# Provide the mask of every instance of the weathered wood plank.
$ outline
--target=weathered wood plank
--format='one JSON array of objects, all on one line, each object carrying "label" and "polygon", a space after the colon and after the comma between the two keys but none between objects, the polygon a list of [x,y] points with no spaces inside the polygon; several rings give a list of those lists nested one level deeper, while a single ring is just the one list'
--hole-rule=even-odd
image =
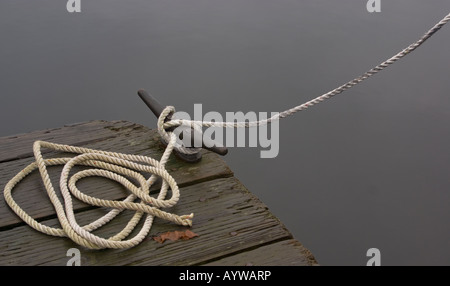
[{"label": "weathered wood plank", "polygon": [[[69,259],[66,255],[67,249],[75,247],[81,250],[81,265],[291,265],[313,265],[317,263],[309,251],[296,241],[280,221],[269,212],[266,206],[253,195],[234,177],[232,172],[221,158],[213,153],[203,151],[203,160],[195,164],[186,163],[172,155],[166,167],[181,187],[181,198],[178,204],[167,210],[177,214],[195,213],[194,224],[191,228],[183,227],[157,218],[149,235],[140,245],[127,250],[88,250],[77,245],[69,239],[53,237],[39,233],[23,223],[9,208],[4,201],[4,197],[0,195],[0,265],[65,265]],[[93,121],[59,128],[0,138],[0,187],[2,191],[8,180],[33,160],[31,151],[34,140],[40,140],[124,153],[144,155],[159,159],[164,149],[157,132],[140,125],[124,121],[107,122],[103,121]],[[13,194],[18,203],[34,217],[50,226],[59,226],[55,213],[47,198],[37,171],[19,184]],[[123,199],[128,193],[117,183],[101,178],[85,178],[77,184],[82,191],[106,199]],[[74,200],[77,220],[82,225],[90,222],[106,213],[107,209],[88,207],[83,203]],[[167,231],[183,230],[190,229],[200,236],[184,241],[166,241],[162,245],[151,238]],[[125,211],[111,222],[95,232],[101,236],[108,237],[120,231],[134,212]],[[50,167],[50,175],[57,190],[61,167]],[[66,156],[70,155],[51,151],[45,151],[44,158]],[[152,189],[151,193],[156,194],[159,182]],[[131,236],[138,232],[137,228]]]},{"label": "weathered wood plank", "polygon": [[3,137],[0,138],[0,162],[3,162],[20,158],[24,158],[32,156],[32,150],[31,148],[34,141],[38,139],[44,141],[51,141],[62,144],[70,144],[75,145],[102,140],[116,136],[118,130],[124,130],[136,128],[140,128],[139,125],[125,121],[101,121],[97,120],[78,124],[73,124],[67,127],[58,128],[36,131],[28,133],[11,136]]},{"label": "weathered wood plank", "polygon": [[[77,137],[65,138],[65,144],[75,144],[88,148],[148,156],[158,159],[163,155],[164,147],[161,143],[157,132],[136,124],[132,125],[120,122],[116,127],[99,122],[105,128],[111,131],[108,136],[115,136],[86,144],[79,144],[82,140]],[[187,185],[215,178],[232,176],[231,170],[218,155],[210,152],[204,152],[201,162],[193,164],[184,162],[172,155],[166,167],[181,187]],[[37,170],[15,187],[13,195],[18,204],[34,218],[39,219],[56,215],[53,207],[49,201]],[[88,193],[104,199],[118,200],[125,197],[129,194],[120,184],[103,179],[95,178],[87,178],[79,182],[79,188]],[[20,159],[0,163],[0,187],[2,191],[6,183],[22,169],[35,160],[31,157]],[[0,196],[0,229],[22,222],[8,207],[3,196]],[[59,173],[63,167],[49,167],[49,172],[55,189],[59,190]],[[51,152],[44,155],[45,158],[74,156],[71,154],[66,154],[55,152]],[[87,207],[84,203],[75,200],[75,210]],[[151,190],[156,190],[160,185],[159,181]],[[32,150],[32,141],[27,149]],[[35,132],[36,137],[42,133]],[[62,141],[51,141],[59,144]],[[33,141],[42,139],[37,137]],[[79,137],[86,138],[85,134]],[[29,135],[27,140],[32,140]],[[147,178],[150,174],[144,174]],[[61,128],[59,132],[64,133]],[[76,126],[85,126],[81,124]]]},{"label": "weathered wood plank", "polygon": [[[268,211],[266,206],[253,195],[235,178],[231,177],[213,180],[182,188],[180,202],[169,211],[180,214],[195,212],[194,223],[190,229],[200,236],[184,241],[167,241],[161,244],[149,238],[137,246],[127,250],[107,250],[97,251],[87,250],[78,246],[66,238],[50,237],[39,233],[26,226],[17,227],[13,229],[1,232],[0,247],[0,265],[65,265],[68,259],[65,254],[69,248],[78,247],[81,251],[82,265],[196,265],[215,260],[251,249],[263,244],[292,238],[290,234],[280,222]],[[155,224],[150,235],[155,235],[162,232],[187,229],[159,219],[155,219]],[[115,220],[99,232],[104,237],[120,230],[120,226],[124,226],[129,213]],[[77,218],[80,223],[85,223],[100,215],[101,210],[97,209],[80,213]],[[55,220],[48,220],[47,224],[54,224]]]},{"label": "weathered wood plank", "polygon": [[306,266],[317,265],[317,262],[311,252],[295,239],[288,239],[259,247],[254,249],[223,258],[203,265],[210,266]]}]

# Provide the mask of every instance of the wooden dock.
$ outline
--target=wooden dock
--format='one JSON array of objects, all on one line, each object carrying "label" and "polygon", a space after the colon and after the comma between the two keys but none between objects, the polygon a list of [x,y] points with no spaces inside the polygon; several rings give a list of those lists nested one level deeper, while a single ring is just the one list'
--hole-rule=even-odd
[{"label": "wooden dock", "polygon": [[[261,201],[246,189],[220,157],[208,151],[203,151],[202,161],[194,164],[186,163],[172,155],[166,167],[180,186],[181,198],[177,205],[166,210],[178,214],[195,213],[192,227],[181,226],[156,218],[147,239],[134,248],[124,249],[89,250],[77,245],[69,239],[45,235],[29,227],[8,207],[2,194],[0,201],[0,265],[66,265],[68,261],[67,249],[78,248],[81,254],[81,265],[229,265],[317,265],[315,258],[286,228],[268,209]],[[0,186],[2,191],[9,180],[34,160],[32,149],[33,141],[40,140],[117,152],[150,156],[157,159],[161,157],[164,148],[156,131],[134,123],[123,121],[91,121],[47,130],[0,138]],[[49,201],[38,172],[34,172],[17,185],[13,192],[13,197],[32,217],[49,226],[59,226],[54,209]],[[101,198],[119,200],[129,195],[121,185],[102,178],[86,178],[79,182],[80,189]],[[74,200],[74,207],[80,226],[105,214],[105,210]],[[111,222],[97,231],[98,235],[105,237],[121,230],[134,212],[125,211]],[[166,241],[161,243],[154,240],[159,234],[171,231],[184,231],[188,229],[199,236],[186,240]],[[50,167],[49,172],[56,189],[58,184],[60,167]],[[61,157],[62,154],[48,151],[43,157]]]}]

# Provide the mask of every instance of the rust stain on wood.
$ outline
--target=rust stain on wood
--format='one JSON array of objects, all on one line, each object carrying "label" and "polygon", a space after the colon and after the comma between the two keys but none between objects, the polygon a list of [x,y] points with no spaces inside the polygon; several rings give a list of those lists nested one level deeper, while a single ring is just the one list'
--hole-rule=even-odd
[{"label": "rust stain on wood", "polygon": [[189,230],[184,230],[186,231],[171,231],[163,233],[160,234],[152,237],[152,239],[160,243],[162,243],[167,240],[175,241],[180,240],[188,240],[198,236],[199,235]]}]

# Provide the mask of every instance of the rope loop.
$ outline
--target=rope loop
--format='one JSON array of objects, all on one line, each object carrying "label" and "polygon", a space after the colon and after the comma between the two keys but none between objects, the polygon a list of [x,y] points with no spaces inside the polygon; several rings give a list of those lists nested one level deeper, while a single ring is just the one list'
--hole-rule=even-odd
[{"label": "rope loop", "polygon": [[[152,225],[154,216],[185,226],[191,226],[193,214],[179,216],[159,209],[172,207],[179,201],[180,193],[176,181],[165,169],[165,165],[172,151],[176,139],[173,134],[169,134],[170,138],[160,162],[150,157],[110,152],[40,141],[36,141],[33,146],[35,161],[29,165],[8,182],[4,191],[5,200],[11,208],[22,220],[35,229],[49,235],[68,237],[78,244],[91,249],[114,248],[130,248],[140,243],[147,235]],[[12,196],[12,191],[17,184],[36,169],[40,172],[48,196],[53,205],[62,228],[49,227],[35,220],[22,209],[15,201]],[[132,193],[121,201],[103,199],[90,196],[80,191],[76,185],[79,180],[92,176],[103,177],[118,182]],[[80,226],[76,220],[73,205],[72,196],[90,205],[112,209],[107,214],[85,226]],[[106,239],[93,234],[92,232],[111,221],[124,210],[131,210],[136,211],[134,215],[123,229],[115,235]],[[61,175],[59,184],[64,203],[60,201],[50,179],[47,166],[64,165]],[[44,159],[40,148],[49,148],[53,150],[79,154],[74,157]],[[150,197],[150,188],[157,178],[162,178],[162,185],[157,198]],[[145,221],[139,233],[129,240],[123,240],[133,231],[144,214],[147,214]],[[91,168],[76,172],[70,177],[71,169],[76,166],[86,166]],[[171,197],[165,200],[165,197],[169,189],[173,192]],[[145,179],[141,172],[152,174],[149,179]],[[138,187],[127,178],[132,178],[139,182]],[[134,202],[138,197],[141,202]]]},{"label": "rope loop", "polygon": [[[170,139],[171,134],[175,135],[176,139],[177,139],[174,145],[174,149],[181,153],[190,155],[191,154],[196,154],[200,152],[201,148],[191,146],[185,147],[183,140],[179,139],[180,133],[187,129],[194,129],[198,134],[202,135],[203,133],[201,125],[195,122],[188,122],[187,124],[182,121],[180,122],[176,119],[172,117],[175,115],[175,108],[172,106],[166,106],[159,117],[157,123],[157,129],[163,141],[167,144]],[[178,130],[179,134],[175,134],[174,130]],[[170,122],[178,122],[174,124]]]}]

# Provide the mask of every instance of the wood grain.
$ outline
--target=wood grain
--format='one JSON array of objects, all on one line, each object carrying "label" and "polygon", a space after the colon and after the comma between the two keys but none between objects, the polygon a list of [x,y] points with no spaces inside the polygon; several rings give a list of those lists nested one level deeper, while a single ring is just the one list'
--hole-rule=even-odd
[{"label": "wood grain", "polygon": [[[160,143],[158,134],[155,130],[151,130],[139,125],[128,125],[120,124],[119,127],[126,126],[128,128],[115,128],[115,136],[104,140],[78,145],[89,148],[117,152],[149,156],[158,159],[162,156],[165,147]],[[232,172],[219,156],[210,152],[204,152],[201,162],[193,164],[184,162],[173,155],[165,166],[180,186],[192,184],[219,177],[227,177],[232,176]],[[44,187],[39,176],[39,172],[35,171],[22,181],[13,191],[13,196],[17,203],[35,219],[55,216],[55,212],[48,198]],[[100,198],[115,200],[123,199],[129,194],[121,185],[103,178],[86,178],[79,182],[79,188],[88,194],[94,194]],[[34,161],[34,156],[0,163],[0,186],[2,190],[8,181],[22,169]],[[0,229],[22,222],[8,207],[2,195],[0,201]],[[59,173],[63,167],[56,166],[48,168],[54,188],[59,192]],[[44,155],[45,158],[67,157],[74,155],[54,152],[49,152]],[[87,205],[75,199],[74,209],[79,210],[87,207]],[[153,191],[161,187],[159,182],[152,187]],[[101,124],[108,129],[112,129],[109,125]],[[79,127],[85,125],[76,125],[70,129]],[[73,142],[67,142],[64,144],[73,144]],[[150,174],[144,174],[147,178]],[[80,167],[73,170],[80,170]]]},{"label": "wood grain", "polygon": [[[71,248],[81,249],[81,265],[313,265],[317,264],[313,256],[301,243],[294,239],[290,233],[278,219],[269,212],[268,207],[246,189],[220,157],[214,153],[202,151],[204,156],[200,162],[193,164],[184,162],[172,155],[166,167],[180,185],[181,197],[177,205],[166,210],[178,214],[195,213],[192,227],[184,227],[156,218],[152,229],[146,239],[137,246],[126,250],[89,250],[79,246],[67,238],[52,237],[38,232],[26,225],[8,208],[2,195],[0,201],[0,265],[65,265],[70,258],[66,256],[67,250]],[[83,146],[96,149],[151,156],[159,159],[164,149],[156,132],[138,124],[121,121],[108,122],[102,121],[93,121],[60,128],[7,137],[0,139],[0,187],[4,187],[9,179],[33,160],[30,150],[34,140],[47,140],[52,142]],[[54,210],[47,198],[38,174],[34,173],[19,184],[13,194],[18,203],[35,218],[47,225],[58,226]],[[102,178],[86,178],[79,182],[79,188],[89,194],[108,199],[122,199],[128,194],[120,185]],[[105,214],[108,210],[103,208],[89,207],[78,200],[75,204],[77,220],[81,225],[86,224]],[[102,237],[108,237],[120,231],[134,212],[124,211],[113,221],[95,232]],[[188,240],[156,242],[153,237],[168,231],[181,231],[188,229],[199,235]],[[56,188],[58,184],[60,167],[50,167],[50,174]],[[48,151],[43,157],[54,157],[71,155]],[[156,186],[151,190],[152,195],[157,191]],[[138,233],[139,226],[131,235]]]}]

